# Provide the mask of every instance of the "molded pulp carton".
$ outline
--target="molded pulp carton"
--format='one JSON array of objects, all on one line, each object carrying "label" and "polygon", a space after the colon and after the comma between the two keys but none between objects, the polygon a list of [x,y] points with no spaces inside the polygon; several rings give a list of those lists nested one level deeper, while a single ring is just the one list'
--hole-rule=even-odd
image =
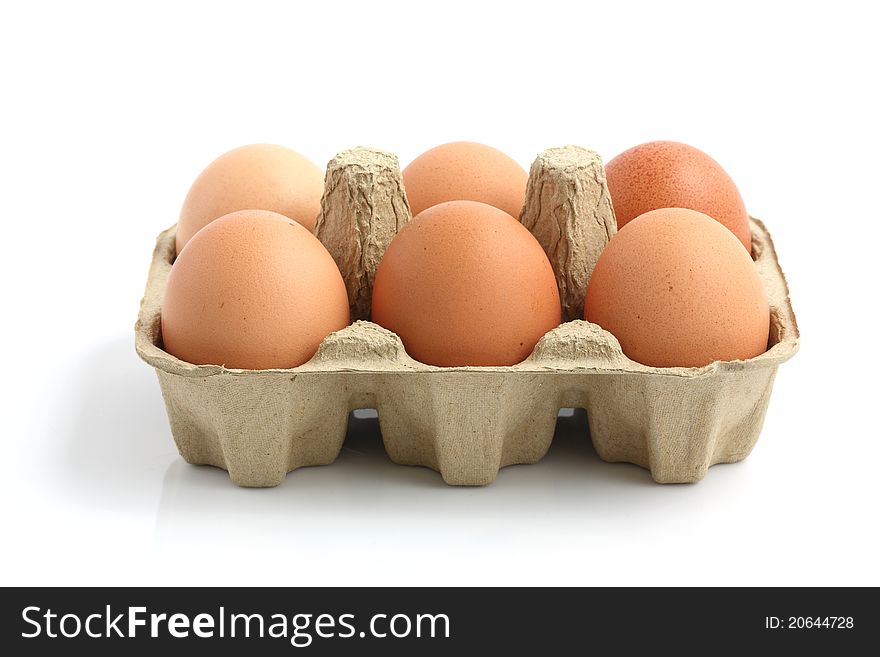
[{"label": "molded pulp carton", "polygon": [[557,275],[565,322],[545,335],[525,361],[510,367],[434,367],[412,360],[395,334],[367,321],[373,277],[387,244],[411,216],[395,155],[363,148],[342,152],[329,163],[316,234],[337,261],[348,289],[354,324],[327,337],[311,361],[292,369],[251,371],[185,363],[162,350],[160,305],[175,253],[175,227],[158,237],[136,328],[136,352],[156,370],[177,446],[186,462],[224,467],[238,486],[275,486],[297,467],[332,464],[342,448],[351,409],[377,408],[384,447],[394,463],[432,467],[451,485],[483,485],[492,482],[502,466],[539,461],[550,447],[560,407],[587,408],[591,438],[598,455],[606,461],[628,461],[649,469],[657,483],[694,482],[703,478],[711,464],[739,461],[751,452],[761,429],[777,367],[798,350],[799,335],[786,284],[768,231],[760,221],[752,219],[753,256],[771,303],[771,328],[767,353],[746,361],[716,362],[701,368],[651,368],[627,359],[613,335],[581,319],[587,282],[599,255],[617,229],[600,159],[593,151],[570,146],[544,151],[532,166],[524,209],[520,218],[544,247]]}]

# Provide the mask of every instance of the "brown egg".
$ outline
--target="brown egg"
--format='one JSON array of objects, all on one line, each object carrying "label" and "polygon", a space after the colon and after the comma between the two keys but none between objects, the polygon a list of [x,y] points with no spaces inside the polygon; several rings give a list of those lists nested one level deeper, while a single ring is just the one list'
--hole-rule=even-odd
[{"label": "brown egg", "polygon": [[609,331],[618,339],[625,354],[634,361],[656,367],[700,367],[715,361],[745,360],[763,353],[767,348],[769,332],[769,310],[767,296],[754,263],[731,232],[707,215],[688,209],[668,208],[648,212],[630,222],[613,237],[602,253],[592,274],[586,295],[585,319]]},{"label": "brown egg", "polygon": [[167,352],[189,363],[224,365],[228,368],[262,369],[295,367],[309,360],[327,335],[346,326],[349,320],[349,307],[345,286],[335,262],[317,238],[299,224],[277,213],[258,210],[247,210],[229,214],[216,220],[195,235],[177,257],[168,279],[161,314],[164,347]]},{"label": "brown egg", "polygon": [[436,205],[422,212],[403,228],[389,246],[377,270],[372,300],[372,321],[398,334],[411,357],[424,363],[441,366],[512,365],[525,359],[542,336],[560,323],[560,300],[552,268],[541,246],[526,228],[507,213],[486,204],[470,201],[454,201]]},{"label": "brown egg", "polygon": [[240,147],[226,153],[215,160],[201,173],[192,186],[184,202],[177,228],[176,245],[178,254],[195,233],[213,220],[232,212],[249,209],[257,209],[274,211],[300,223],[311,232],[314,228],[323,192],[323,175],[320,169],[305,157],[285,147],[268,144],[254,144]]},{"label": "brown egg", "polygon": [[528,175],[518,163],[500,151],[482,144],[471,142],[453,142],[436,147],[424,153],[411,162],[402,172],[405,189],[413,216],[438,203],[455,200],[469,200],[482,202],[500,209],[517,218],[523,208]]},{"label": "brown egg", "polygon": [[715,160],[693,146],[669,141],[655,141],[636,146],[615,157],[606,166],[606,177],[619,229],[643,213],[654,209],[670,207],[688,208],[707,214],[731,230],[750,254],[751,240],[749,220],[744,203],[734,182]]}]

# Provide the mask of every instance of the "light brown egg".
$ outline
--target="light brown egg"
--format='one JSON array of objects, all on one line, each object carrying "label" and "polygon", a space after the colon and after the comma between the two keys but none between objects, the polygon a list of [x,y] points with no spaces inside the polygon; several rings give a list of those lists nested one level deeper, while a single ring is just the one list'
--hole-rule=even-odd
[{"label": "light brown egg", "polygon": [[229,214],[212,222],[193,237],[177,257],[168,279],[161,312],[163,343],[167,352],[189,363],[224,365],[228,368],[262,369],[295,367],[309,360],[327,335],[346,326],[349,320],[349,305],[342,277],[332,257],[314,235],[299,224],[277,213],[259,210],[247,210]]},{"label": "light brown egg", "polygon": [[213,220],[232,212],[250,209],[270,210],[281,214],[300,223],[311,232],[314,228],[323,192],[323,174],[317,166],[297,152],[281,146],[269,144],[254,144],[237,148],[222,155],[211,163],[194,182],[183,204],[177,228],[176,245],[178,254],[195,233]]},{"label": "light brown egg", "polygon": [[471,142],[453,142],[430,149],[411,162],[402,172],[405,189],[413,216],[438,203],[455,200],[469,200],[482,202],[500,209],[517,218],[523,208],[528,175],[518,163],[500,151],[482,144]]},{"label": "light brown egg", "polygon": [[606,166],[607,181],[619,229],[640,215],[651,210],[670,207],[687,208],[707,214],[732,231],[750,254],[751,240],[749,221],[744,203],[734,182],[718,163],[705,153],[689,145],[670,141],[656,141],[635,146],[612,159]]},{"label": "light brown egg", "polygon": [[418,215],[400,231],[389,246],[377,270],[372,299],[372,321],[398,334],[411,357],[424,363],[441,366],[468,366],[511,365],[526,359],[542,336],[560,323],[560,301],[553,270],[541,246],[525,227],[505,212],[487,204],[471,201],[452,201],[433,206]]},{"label": "light brown egg", "polygon": [[586,295],[585,319],[609,331],[618,339],[625,354],[634,361],[656,367],[700,367],[715,361],[745,360],[763,353],[767,349],[769,332],[769,308],[766,293],[754,263],[731,232],[707,215],[689,209],[669,208],[648,212],[626,224],[605,247],[592,274]]}]

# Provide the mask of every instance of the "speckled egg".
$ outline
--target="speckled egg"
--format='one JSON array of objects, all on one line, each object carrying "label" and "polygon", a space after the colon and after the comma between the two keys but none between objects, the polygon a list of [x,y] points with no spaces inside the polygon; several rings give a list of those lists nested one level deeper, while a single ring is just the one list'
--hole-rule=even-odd
[{"label": "speckled egg", "polygon": [[751,238],[748,214],[736,185],[720,165],[707,154],[689,145],[670,141],[655,141],[636,146],[613,158],[606,166],[606,177],[618,225],[622,227],[635,218],[651,210],[670,207],[688,208],[708,215],[727,227],[751,254]]},{"label": "speckled egg", "polygon": [[528,174],[517,162],[497,149],[478,143],[462,141],[444,144],[427,151],[411,162],[402,172],[405,189],[413,215],[442,202],[457,200],[469,200],[482,202],[500,209],[514,217],[518,217],[524,204]]},{"label": "speckled egg", "polygon": [[327,335],[346,326],[349,321],[349,304],[342,277],[332,257],[312,233],[287,217],[270,211],[246,210],[225,215],[202,229],[187,243],[174,262],[167,283],[161,311],[163,344],[167,352],[189,363],[224,365],[228,368],[253,369],[288,368],[298,366],[311,358]]},{"label": "speckled egg", "polygon": [[404,227],[390,244],[377,269],[372,299],[372,321],[398,334],[411,357],[424,363],[441,366],[491,366],[512,365],[525,359],[546,332],[559,325],[561,312],[559,295],[552,267],[540,244],[524,226],[505,212],[487,204],[471,201],[454,201],[435,205],[422,212]]},{"label": "speckled egg", "polygon": [[182,207],[177,229],[176,244],[178,254],[191,237],[200,229],[212,221],[231,212],[250,209],[274,211],[298,222],[310,231],[314,229],[323,191],[323,173],[315,164],[297,152],[281,146],[269,144],[254,144],[237,148],[222,155],[211,163],[199,176],[191,187]]},{"label": "speckled egg", "polygon": [[609,331],[618,339],[625,354],[634,361],[654,367],[700,367],[715,361],[745,360],[763,353],[767,349],[769,333],[769,305],[762,282],[752,259],[731,232],[707,215],[690,209],[669,208],[650,211],[627,223],[611,240],[602,253],[589,281],[584,312],[585,319]]}]

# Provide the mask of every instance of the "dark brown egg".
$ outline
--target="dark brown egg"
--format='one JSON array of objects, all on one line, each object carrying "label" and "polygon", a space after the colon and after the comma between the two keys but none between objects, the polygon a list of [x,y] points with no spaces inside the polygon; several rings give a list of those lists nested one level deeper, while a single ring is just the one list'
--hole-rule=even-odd
[{"label": "dark brown egg", "polygon": [[655,209],[672,207],[692,209],[710,216],[733,232],[750,254],[751,242],[749,221],[745,206],[736,185],[720,165],[707,154],[689,145],[670,141],[655,141],[633,147],[614,158],[606,166],[607,181],[619,229],[638,216]]}]

